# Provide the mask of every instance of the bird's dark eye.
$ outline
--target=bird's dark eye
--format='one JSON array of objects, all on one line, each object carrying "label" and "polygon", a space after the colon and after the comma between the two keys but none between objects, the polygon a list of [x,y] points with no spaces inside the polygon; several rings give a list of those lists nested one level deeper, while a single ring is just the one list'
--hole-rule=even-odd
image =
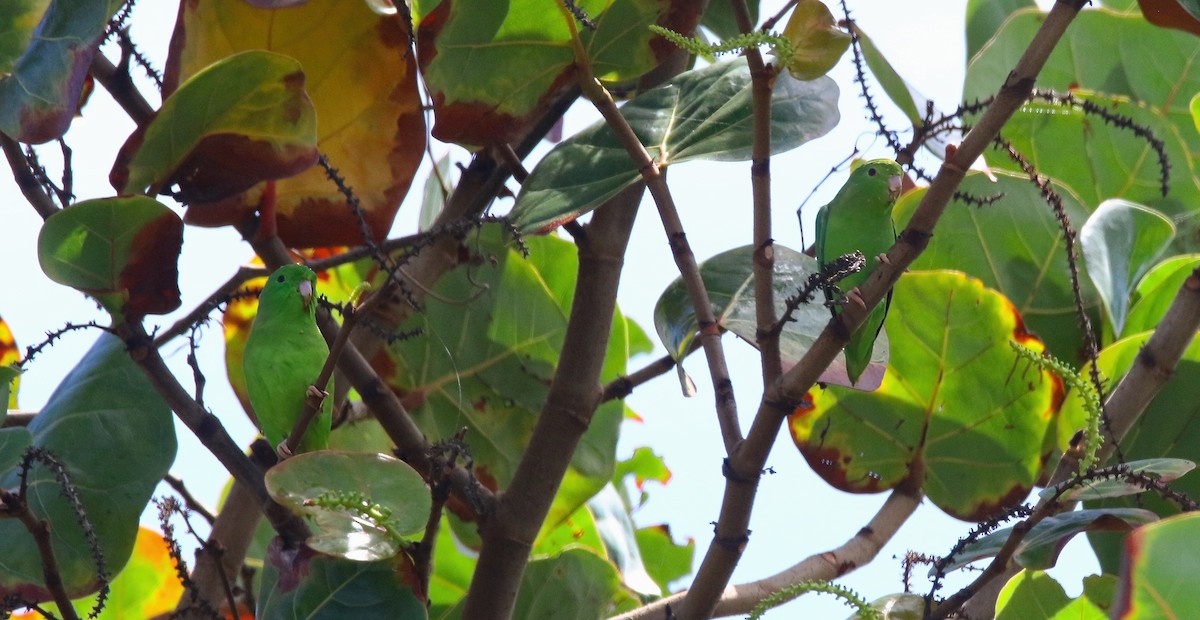
[{"label": "bird's dark eye", "polygon": [[280,275],[276,278],[277,282],[283,283],[284,281],[285,283],[285,276],[281,275]]},{"label": "bird's dark eye", "polygon": [[869,176],[875,176],[877,173],[876,169],[872,167],[867,170],[868,177]]}]

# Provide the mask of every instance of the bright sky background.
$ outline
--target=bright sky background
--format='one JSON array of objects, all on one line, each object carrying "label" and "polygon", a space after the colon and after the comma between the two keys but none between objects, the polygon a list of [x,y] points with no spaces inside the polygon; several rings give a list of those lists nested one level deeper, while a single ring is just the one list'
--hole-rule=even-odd
[{"label": "bright sky background", "polygon": [[[650,502],[635,515],[640,525],[668,522],[677,540],[697,540],[697,565],[709,543],[723,488],[720,470],[723,453],[713,409],[712,393],[702,355],[685,363],[701,390],[695,398],[683,399],[673,373],[639,389],[627,402],[645,421],[625,424],[619,449],[620,457],[645,444],[664,456],[675,477],[664,487],[649,485]],[[732,581],[739,583],[766,577],[811,555],[839,546],[868,522],[887,495],[852,496],[831,489],[812,473],[784,430],[767,464],[777,473],[764,477],[753,518],[751,541]],[[912,4],[877,0],[852,2],[855,17],[906,80],[944,109],[953,107],[959,98],[965,65],[964,1],[930,0],[916,9]],[[107,316],[79,293],[47,281],[36,263],[36,238],[41,219],[26,203],[6,170],[0,177],[0,214],[8,232],[0,249],[0,261],[8,270],[9,292],[0,297],[0,312],[23,348],[68,322],[107,321]],[[772,160],[775,239],[779,243],[800,249],[795,209],[822,177],[857,145],[868,156],[889,156],[865,119],[847,55],[831,74],[841,87],[842,123],[829,135]],[[671,168],[669,177],[693,250],[700,259],[751,242],[749,165],[696,162]],[[113,195],[106,177],[115,153],[133,126],[100,87],[66,138],[75,153],[75,191],[79,200]],[[941,556],[971,527],[925,504],[871,564],[841,580],[869,599],[901,590],[899,556],[908,550]],[[621,309],[653,335],[652,311],[659,294],[678,275],[652,204],[646,201],[635,228],[620,292]],[[182,313],[191,309],[252,255],[233,230],[188,228],[181,260]],[[209,379],[204,398],[239,443],[247,445],[255,434],[225,381],[220,328],[215,324],[203,333],[200,363]],[[97,335],[76,332],[39,356],[21,379],[21,408],[37,410]],[[173,470],[203,502],[213,506],[228,476],[185,427],[177,423],[180,450]],[[748,428],[761,394],[757,351],[730,335],[725,342],[744,428]],[[134,12],[134,40],[161,65],[177,5],[173,2],[142,2]],[[1069,546],[1056,573],[1071,594],[1080,591],[1079,578],[1097,570],[1090,551],[1080,539]],[[843,618],[849,611],[830,597],[807,596],[774,612],[767,617]],[[415,230],[421,185],[429,170],[425,162],[392,232],[403,235]],[[845,177],[844,170],[825,183],[807,205],[805,217],[810,243],[813,214],[837,191]],[[163,351],[187,389],[192,374],[185,364],[186,342],[178,340]],[[599,117],[583,103],[578,103],[566,117],[565,135],[571,135]],[[53,178],[60,169],[58,150],[52,143],[38,149]],[[923,570],[917,570],[912,584],[919,593],[928,589]],[[652,356],[633,361],[631,371],[664,353],[660,344]],[[148,318],[149,324],[170,325],[176,316]],[[772,14],[783,2],[771,0],[762,14]],[[512,201],[501,201],[495,210],[506,211]],[[543,144],[532,157],[541,157],[549,148]],[[893,110],[892,119],[901,127],[902,118]],[[468,161],[460,149],[456,161]]]}]

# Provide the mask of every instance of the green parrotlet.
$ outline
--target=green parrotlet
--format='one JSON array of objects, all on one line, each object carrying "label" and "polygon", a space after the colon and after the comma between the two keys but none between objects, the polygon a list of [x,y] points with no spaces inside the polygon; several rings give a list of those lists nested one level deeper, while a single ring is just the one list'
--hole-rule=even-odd
[{"label": "green parrotlet", "polygon": [[[275,448],[286,439],[303,410],[308,392],[318,377],[329,351],[328,347],[315,322],[315,273],[304,265],[292,264],[283,266],[271,274],[259,298],[259,306],[244,351],[244,370],[248,395],[263,434]],[[327,448],[331,424],[331,398],[325,398],[321,410],[309,425],[299,444],[293,452],[297,454]]]},{"label": "green parrotlet", "polygon": [[[891,212],[902,187],[903,171],[896,162],[884,158],[862,162],[853,169],[849,178],[831,202],[820,209],[816,219],[816,258],[822,267],[843,255],[859,250],[869,263],[889,250],[897,238]],[[847,371],[851,384],[855,384],[869,364],[874,343],[884,323],[891,297],[890,291],[887,299],[875,307],[862,326],[853,333],[844,351]],[[845,303],[863,304],[857,288],[867,280],[872,270],[865,268],[844,278],[836,286],[825,287],[825,297],[829,302],[839,301],[838,289],[847,291]],[[831,306],[835,316],[843,310],[840,302]]]}]

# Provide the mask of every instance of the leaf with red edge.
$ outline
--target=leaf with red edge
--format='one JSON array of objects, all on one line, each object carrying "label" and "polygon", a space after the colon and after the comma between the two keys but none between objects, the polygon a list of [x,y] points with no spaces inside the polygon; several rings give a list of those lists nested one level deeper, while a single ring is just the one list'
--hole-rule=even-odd
[{"label": "leaf with red edge", "polygon": [[[110,17],[124,4],[124,0],[57,0],[47,3],[5,1],[5,8],[0,8],[0,30],[4,35],[0,44],[0,131],[20,142],[41,143],[56,139],[64,135],[78,109],[81,95],[99,40]],[[43,15],[35,30],[27,27],[29,17]],[[24,51],[14,60],[10,59],[17,45]]]},{"label": "leaf with red edge", "polygon": [[[318,117],[317,148],[336,166],[359,200],[366,225],[375,241],[385,238],[424,153],[425,127],[414,57],[405,26],[396,15],[377,15],[363,2],[340,0],[311,0],[297,7],[260,9],[241,0],[182,2],[165,74],[165,93],[173,93],[180,83],[212,63],[242,50],[263,49],[290,56],[303,66],[307,78],[305,87]],[[362,244],[363,224],[321,167],[314,167],[298,175],[276,182],[276,213],[279,237],[290,247],[308,247]],[[251,221],[264,192],[260,185],[226,199],[191,203],[185,221],[202,226],[240,225]]]},{"label": "leaf with red edge", "polygon": [[[436,123],[432,134],[443,141],[476,145],[514,142],[528,131],[532,122],[546,112],[555,99],[575,87],[574,55],[568,21],[573,18],[561,7],[538,0],[444,0],[431,10],[419,6],[419,62],[433,98]],[[629,82],[655,66],[675,48],[647,29],[653,23],[677,32],[692,33],[700,16],[697,3],[680,0],[584,0],[574,4],[596,24],[595,30],[578,24],[579,36],[590,59],[595,77],[607,82]]]},{"label": "leaf with red edge", "polygon": [[793,439],[814,470],[831,485],[849,492],[867,493],[888,490],[908,480],[916,471],[924,475],[918,482],[932,502],[953,517],[978,521],[1026,497],[1054,446],[1054,423],[1065,393],[1061,381],[1053,374],[1023,365],[1013,369],[1018,359],[1008,344],[1013,340],[1040,353],[1044,345],[1025,330],[1021,317],[1008,299],[974,279],[956,271],[906,273],[896,286],[886,329],[891,339],[891,358],[880,389],[869,393],[832,386],[809,393],[809,401],[790,416],[789,426]]},{"label": "leaf with red edge", "polygon": [[219,200],[241,192],[262,181],[284,178],[297,174],[316,164],[316,115],[305,89],[305,74],[296,60],[276,53],[253,50],[230,56],[194,75],[167,99],[152,121],[132,134],[120,151],[109,178],[117,192],[124,194],[145,192],[152,196],[178,184],[180,200],[190,203]]},{"label": "leaf with red edge", "polygon": [[183,223],[175,213],[157,201],[143,196],[84,201],[54,214],[44,224],[38,239],[38,254],[42,269],[52,280],[77,289],[94,297],[118,322],[124,317],[139,317],[149,314],[165,314],[180,306],[177,260],[182,246]]}]

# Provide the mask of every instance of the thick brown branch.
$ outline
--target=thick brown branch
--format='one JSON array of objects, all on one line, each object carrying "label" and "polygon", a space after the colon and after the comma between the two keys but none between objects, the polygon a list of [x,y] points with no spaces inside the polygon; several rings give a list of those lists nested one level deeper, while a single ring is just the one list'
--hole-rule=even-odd
[{"label": "thick brown branch", "polygon": [[515,472],[511,484],[481,524],[483,545],[462,617],[485,620],[509,619],[530,550],[579,442],[600,402],[599,378],[611,330],[624,255],[643,189],[639,184],[625,190],[597,212],[589,225],[585,243],[580,244],[578,277],[560,359],[548,395],[528,445]]}]

